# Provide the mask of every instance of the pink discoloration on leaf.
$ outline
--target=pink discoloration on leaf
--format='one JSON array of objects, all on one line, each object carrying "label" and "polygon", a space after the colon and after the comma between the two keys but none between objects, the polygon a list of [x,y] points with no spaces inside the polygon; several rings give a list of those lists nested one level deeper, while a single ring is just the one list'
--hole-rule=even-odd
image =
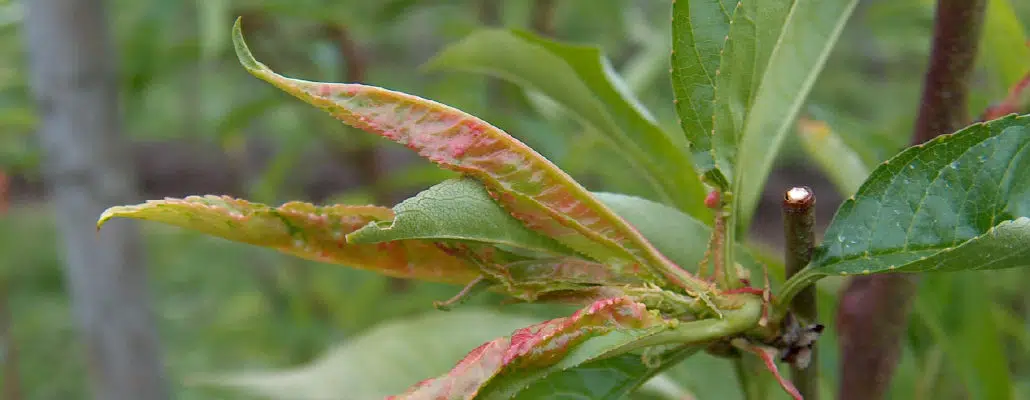
[{"label": "pink discoloration on leaf", "polygon": [[472,399],[494,378],[504,373],[517,370],[550,366],[563,358],[571,349],[589,339],[618,330],[651,328],[664,326],[668,323],[643,305],[628,298],[619,297],[600,300],[568,317],[554,319],[515,331],[510,337],[496,339],[473,350],[445,375],[418,383],[404,394],[387,398],[394,400]]},{"label": "pink discoloration on leaf", "polygon": [[624,220],[596,199],[583,187],[545,158],[503,131],[459,110],[425,99],[372,86],[310,82],[282,77],[255,60],[243,42],[238,24],[234,32],[234,40],[241,63],[254,75],[308,103],[321,108],[348,125],[383,136],[406,146],[426,158],[446,168],[464,173],[484,183],[510,213],[535,230],[553,238],[573,249],[616,269],[637,263],[650,267],[652,281],[664,281],[705,293],[710,288],[692,280],[691,276],[666,258]]},{"label": "pink discoloration on leaf", "polygon": [[479,275],[477,268],[465,260],[443,251],[431,241],[409,241],[372,244],[352,244],[346,242],[345,236],[371,222],[392,220],[394,216],[391,209],[373,206],[351,206],[339,205],[319,207],[307,203],[291,202],[276,208],[223,196],[192,196],[184,199],[168,199],[131,206],[114,207],[105,211],[98,223],[98,227],[111,218],[122,217],[162,222],[238,242],[275,249],[302,258],[376,271],[390,276],[451,283],[467,283]]}]

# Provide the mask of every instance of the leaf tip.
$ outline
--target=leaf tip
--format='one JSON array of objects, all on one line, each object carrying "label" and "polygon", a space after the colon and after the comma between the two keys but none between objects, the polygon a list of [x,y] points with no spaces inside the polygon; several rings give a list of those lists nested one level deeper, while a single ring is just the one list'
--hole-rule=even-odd
[{"label": "leaf tip", "polygon": [[240,63],[249,71],[252,73],[266,69],[268,68],[256,60],[246,43],[242,31],[242,17],[237,17],[234,23],[232,33],[232,39],[235,51]]},{"label": "leaf tip", "polygon": [[120,216],[126,212],[126,206],[115,206],[107,209],[103,212],[99,218],[96,223],[96,229],[98,233],[101,229],[110,219],[115,218]]}]

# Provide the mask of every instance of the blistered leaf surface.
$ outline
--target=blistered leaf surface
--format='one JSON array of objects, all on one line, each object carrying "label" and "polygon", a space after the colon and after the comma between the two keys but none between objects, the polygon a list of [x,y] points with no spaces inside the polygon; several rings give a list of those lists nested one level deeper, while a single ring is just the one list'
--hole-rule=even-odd
[{"label": "blistered leaf surface", "polygon": [[453,283],[467,283],[479,275],[474,265],[446,253],[430,241],[410,241],[370,244],[347,244],[346,235],[371,222],[388,221],[394,216],[389,208],[370,206],[350,206],[340,205],[320,207],[300,202],[291,202],[275,208],[225,196],[191,196],[184,199],[170,199],[149,201],[139,205],[113,207],[105,211],[98,222],[98,228],[112,218],[129,218],[161,222],[238,242],[275,249],[288,254],[308,259],[375,271],[390,276]]},{"label": "blistered leaf surface", "polygon": [[523,370],[540,370],[562,361],[568,353],[590,339],[600,337],[613,332],[624,331],[662,329],[669,323],[640,304],[626,298],[613,298],[599,301],[581,310],[569,317],[555,319],[515,331],[511,336],[497,339],[482,345],[471,352],[448,373],[442,376],[421,382],[402,395],[395,396],[390,399],[469,399],[475,397],[493,379],[504,373],[508,374]]},{"label": "blistered leaf surface", "polygon": [[277,74],[254,59],[243,40],[238,20],[233,35],[239,61],[249,72],[304,101],[323,109],[347,124],[385,137],[405,145],[422,156],[446,168],[461,172],[482,182],[493,196],[513,215],[530,228],[600,262],[622,269],[651,268],[677,285],[691,288],[696,292],[708,292],[707,286],[694,280],[660,253],[626,222],[597,200],[583,187],[545,158],[499,129],[459,110],[425,99],[376,87],[354,84],[331,84],[290,79]]},{"label": "blistered leaf surface", "polygon": [[478,31],[445,49],[428,64],[431,68],[445,68],[486,73],[543,93],[612,142],[619,153],[640,169],[638,176],[650,182],[663,197],[662,201],[702,219],[709,217],[700,200],[704,190],[695,174],[690,173],[692,167],[684,140],[659,128],[654,119],[637,101],[597,47],[559,43],[526,32],[493,29]]}]

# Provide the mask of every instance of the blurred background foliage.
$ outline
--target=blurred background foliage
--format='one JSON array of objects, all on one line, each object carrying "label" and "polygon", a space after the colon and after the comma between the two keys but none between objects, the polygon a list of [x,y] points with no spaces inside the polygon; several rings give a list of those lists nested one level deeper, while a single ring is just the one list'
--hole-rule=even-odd
[{"label": "blurred background foliage", "polygon": [[[572,119],[514,85],[473,73],[424,70],[423,64],[448,45],[487,25],[519,28],[567,42],[599,45],[636,95],[668,129],[676,129],[668,76],[668,0],[196,0],[109,0],[110,28],[117,38],[125,131],[130,136],[143,199],[206,193],[227,194],[273,204],[295,199],[324,203],[394,203],[450,176],[393,144],[353,130],[249,76],[237,63],[228,39],[233,18],[243,16],[247,38],[259,59],[285,75],[320,81],[358,81],[418,95],[463,109],[505,129],[568,171],[591,189],[653,196],[607,143]],[[430,302],[452,296],[456,287],[391,280],[368,273],[293,259],[276,253],[153,224],[144,224],[151,283],[168,371],[177,399],[250,398],[252,394],[200,384],[212,373],[283,369],[318,361],[327,350],[401,317],[419,335],[434,335],[421,319],[434,312]],[[15,371],[25,399],[71,399],[86,396],[86,366],[74,335],[51,212],[45,201],[35,129],[37,120],[27,85],[21,2],[0,0],[0,176],[7,176],[10,207],[0,217],[0,310],[11,322],[0,335],[0,360]],[[1030,306],[1028,270],[933,275],[923,282],[892,397],[900,399],[1030,398]],[[802,113],[855,152],[859,162],[871,168],[906,145],[916,115],[934,10],[931,0],[867,0],[860,3]],[[991,0],[970,110],[974,116],[1001,98],[1030,67],[1027,41],[1030,1]],[[847,179],[820,172],[818,146],[802,145],[810,129],[786,143],[752,228],[752,241],[775,252],[782,240],[778,203],[782,190],[797,183],[814,187],[819,196],[820,226],[826,226],[840,200],[848,195]],[[702,398],[739,399],[729,364],[699,356],[663,377]],[[540,319],[567,311],[548,307],[502,306],[496,297],[482,296],[471,302],[476,308]],[[824,282],[822,315],[832,330],[836,280]],[[829,391],[835,374],[832,334],[826,336],[823,357]]]}]

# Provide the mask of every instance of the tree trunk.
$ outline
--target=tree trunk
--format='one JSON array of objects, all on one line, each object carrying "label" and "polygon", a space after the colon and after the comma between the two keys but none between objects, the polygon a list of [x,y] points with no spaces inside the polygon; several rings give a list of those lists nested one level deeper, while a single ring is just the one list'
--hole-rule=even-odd
[{"label": "tree trunk", "polygon": [[66,276],[81,340],[85,348],[94,398],[109,400],[164,399],[168,397],[154,320],[151,311],[138,231],[130,221],[121,221],[96,234],[95,221],[106,207],[136,201],[134,180],[119,120],[116,57],[107,27],[105,9],[102,0],[33,0],[26,3],[25,31],[29,53],[31,83],[40,119],[39,134],[45,157],[43,167],[60,235]]}]

